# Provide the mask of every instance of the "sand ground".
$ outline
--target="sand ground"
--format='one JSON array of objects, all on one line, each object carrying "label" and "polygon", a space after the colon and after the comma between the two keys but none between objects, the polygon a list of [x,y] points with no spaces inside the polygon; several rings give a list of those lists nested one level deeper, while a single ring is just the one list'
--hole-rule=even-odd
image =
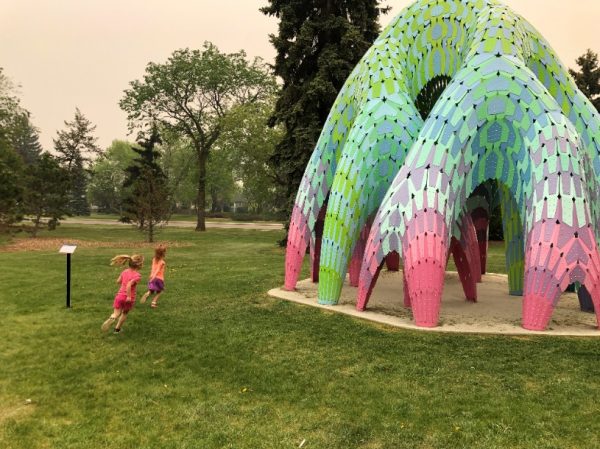
[{"label": "sand ground", "polygon": [[405,328],[443,332],[507,334],[515,335],[526,334],[539,334],[585,336],[600,336],[597,326],[595,314],[580,312],[576,293],[564,293],[554,312],[552,320],[546,332],[535,332],[526,330],[521,327],[521,319],[522,297],[510,296],[508,292],[508,281],[506,275],[496,274],[483,275],[483,282],[478,285],[478,303],[472,303],[465,301],[458,274],[450,271],[446,275],[439,326],[433,329],[418,328],[413,324],[411,310],[403,307],[403,285],[401,272],[382,271],[366,311],[360,312],[355,310],[357,288],[351,287],[346,280],[338,306],[322,306],[317,304],[317,286],[308,279],[299,282],[296,291],[290,292],[280,289],[274,289],[268,292],[271,296],[325,309],[377,322]]}]

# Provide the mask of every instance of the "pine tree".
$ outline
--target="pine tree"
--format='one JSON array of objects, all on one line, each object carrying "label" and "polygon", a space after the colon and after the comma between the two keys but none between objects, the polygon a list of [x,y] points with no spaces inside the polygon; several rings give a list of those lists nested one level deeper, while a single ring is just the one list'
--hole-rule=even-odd
[{"label": "pine tree", "polygon": [[21,204],[24,186],[22,181],[23,175],[23,161],[7,142],[0,135],[0,231],[4,231],[16,222],[20,221],[22,218]]},{"label": "pine tree", "polygon": [[154,128],[149,138],[142,140],[137,144],[142,148],[131,147],[140,156],[126,169],[127,177],[123,186],[125,191],[124,204],[124,214],[122,221],[134,223],[140,231],[146,233],[148,242],[153,242],[155,233],[160,225],[169,219],[171,210],[170,197],[167,186],[167,179],[157,160],[161,155],[154,147],[162,142],[156,128]]},{"label": "pine tree", "polygon": [[275,74],[283,79],[283,87],[270,124],[284,124],[285,134],[270,160],[282,189],[283,202],[289,212],[308,161],[331,108],[341,87],[357,63],[379,34],[380,28],[378,22],[379,16],[387,12],[389,8],[380,7],[380,0],[269,0],[270,5],[260,9],[265,14],[275,16],[280,19],[279,34],[270,36],[270,40],[276,49]]},{"label": "pine tree", "polygon": [[68,171],[70,182],[70,209],[73,215],[89,215],[90,211],[86,196],[86,192],[88,180],[88,176],[87,168],[95,156],[101,154],[101,149],[96,145],[97,138],[92,135],[96,128],[76,107],[75,117],[72,122],[65,121],[66,130],[58,131],[57,139],[53,139],[55,149],[58,153],[58,159],[63,167]]},{"label": "pine tree", "polygon": [[11,135],[12,146],[15,150],[22,158],[24,162],[28,165],[36,163],[41,155],[43,150],[39,140],[39,131],[31,122],[28,114],[20,114],[15,121],[15,126]]},{"label": "pine tree", "polygon": [[23,197],[23,208],[25,213],[31,217],[33,225],[31,232],[34,238],[39,230],[43,225],[51,230],[55,229],[61,219],[69,213],[69,197],[68,192],[70,183],[69,174],[65,168],[61,167],[57,159],[49,153],[44,153],[38,157],[36,162],[27,166],[25,172],[25,185]]},{"label": "pine tree", "polygon": [[577,71],[570,69],[569,72],[574,79],[578,87],[582,92],[592,103],[597,110],[600,111],[600,69],[598,59],[598,54],[589,49],[580,57],[576,61],[581,71]]}]

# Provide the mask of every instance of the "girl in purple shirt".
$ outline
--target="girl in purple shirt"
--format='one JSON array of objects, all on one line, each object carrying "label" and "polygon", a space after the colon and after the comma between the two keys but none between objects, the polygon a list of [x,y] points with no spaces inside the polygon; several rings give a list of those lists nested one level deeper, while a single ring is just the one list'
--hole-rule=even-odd
[{"label": "girl in purple shirt", "polygon": [[139,270],[143,267],[143,256],[139,255],[121,255],[114,257],[111,261],[111,265],[123,265],[128,262],[128,268],[121,272],[116,284],[120,284],[120,288],[114,300],[113,307],[113,312],[107,320],[102,324],[101,329],[106,332],[116,320],[116,325],[113,332],[117,333],[120,332],[121,328],[134,304],[136,295],[136,284],[140,281],[141,277]]}]

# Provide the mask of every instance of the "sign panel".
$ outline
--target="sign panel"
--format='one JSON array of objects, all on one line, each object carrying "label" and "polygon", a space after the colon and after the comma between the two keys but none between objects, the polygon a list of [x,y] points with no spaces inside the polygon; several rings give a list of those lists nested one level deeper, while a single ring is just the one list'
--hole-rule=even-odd
[{"label": "sign panel", "polygon": [[78,246],[74,245],[65,244],[60,248],[59,253],[66,254],[73,254]]}]

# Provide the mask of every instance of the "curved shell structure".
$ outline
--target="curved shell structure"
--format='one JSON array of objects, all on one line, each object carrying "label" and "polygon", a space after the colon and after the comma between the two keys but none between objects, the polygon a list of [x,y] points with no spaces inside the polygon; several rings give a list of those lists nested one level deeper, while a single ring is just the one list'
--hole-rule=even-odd
[{"label": "curved shell structure", "polygon": [[[581,285],[580,292],[591,296],[600,319],[600,281],[598,184],[600,180],[600,116],[581,92],[546,41],[529,23],[496,0],[419,0],[396,17],[359,62],[338,95],[304,175],[292,213],[286,257],[286,289],[295,288],[307,246],[310,250],[313,281],[318,281],[319,303],[336,304],[348,271],[351,284],[358,286],[357,309],[365,309],[382,265],[397,270],[400,257],[404,266],[405,304],[411,307],[416,325],[430,327],[438,324],[445,269],[449,255],[453,256],[468,300],[476,301],[478,283],[485,269],[490,208],[502,206],[510,293],[523,296],[523,327],[536,330],[545,329],[561,294],[571,283]],[[422,118],[417,105],[425,91],[439,80],[445,80],[430,112]]]}]

